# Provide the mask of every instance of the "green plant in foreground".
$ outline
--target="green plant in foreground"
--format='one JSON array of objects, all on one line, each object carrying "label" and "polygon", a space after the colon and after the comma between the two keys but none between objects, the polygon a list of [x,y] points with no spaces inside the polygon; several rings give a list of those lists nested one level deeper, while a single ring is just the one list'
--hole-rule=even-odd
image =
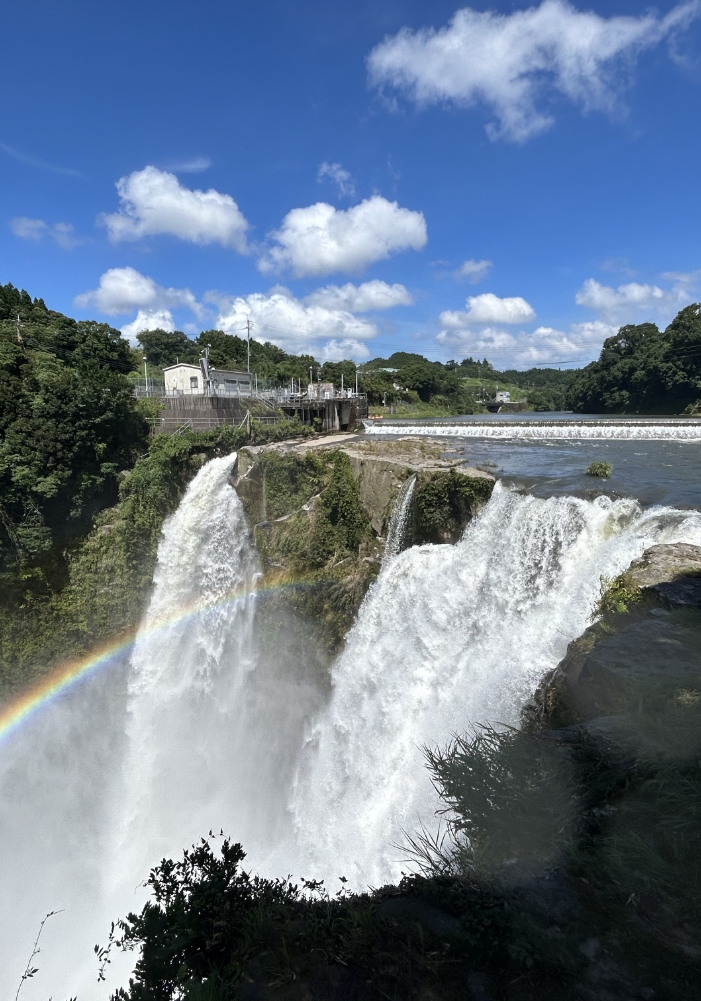
[{"label": "green plant in foreground", "polygon": [[626,574],[622,574],[612,580],[604,577],[601,578],[601,596],[596,608],[596,614],[602,618],[612,615],[619,615],[628,612],[630,607],[641,599],[642,593],[640,587],[630,581]]},{"label": "green plant in foreground", "polygon": [[604,461],[594,461],[587,467],[586,474],[588,475],[603,478],[607,478],[613,473],[613,466],[611,463]]}]

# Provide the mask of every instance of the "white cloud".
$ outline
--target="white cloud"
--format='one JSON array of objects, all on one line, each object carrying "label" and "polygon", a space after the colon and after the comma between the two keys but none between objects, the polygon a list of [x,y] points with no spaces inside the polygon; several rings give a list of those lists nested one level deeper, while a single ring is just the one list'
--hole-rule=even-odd
[{"label": "white cloud", "polygon": [[175,173],[199,173],[208,170],[212,163],[211,158],[207,156],[199,156],[187,160],[177,161],[168,165],[166,169]]},{"label": "white cloud", "polygon": [[10,227],[13,233],[17,236],[26,239],[30,239],[38,242],[49,229],[48,224],[42,220],[25,217],[15,217],[10,222]]},{"label": "white cloud", "polygon": [[534,319],[536,315],[531,305],[521,297],[509,297],[501,298],[492,293],[484,293],[479,295],[468,297],[466,302],[467,312],[457,311],[444,311],[440,316],[440,322],[445,326],[456,329],[471,325],[500,323],[513,324],[528,322]]},{"label": "white cloud", "polygon": [[490,137],[522,142],[548,129],[554,122],[552,115],[538,107],[537,100],[545,94],[547,84],[586,111],[596,110],[611,113],[620,108],[620,91],[629,81],[637,55],[682,31],[701,11],[699,0],[678,4],[662,19],[650,11],[638,17],[625,16],[603,17],[591,11],[580,12],[564,0],[544,0],[540,6],[505,14],[462,8],[444,28],[404,29],[375,46],[367,60],[372,85],[393,87],[419,105],[451,103],[465,108],[480,103],[487,105],[498,119],[486,127]]},{"label": "white cloud", "polygon": [[175,324],[170,310],[139,310],[135,320],[121,328],[121,333],[133,346],[137,346],[137,335],[145,330],[151,330],[160,329],[168,331],[175,331]]},{"label": "white cloud", "polygon": [[20,238],[29,239],[39,242],[46,234],[64,249],[71,249],[83,241],[75,235],[73,224],[60,222],[50,225],[40,219],[34,219],[26,217],[15,217],[10,222],[10,227],[13,233]]},{"label": "white cloud", "polygon": [[478,260],[470,259],[465,261],[453,272],[453,276],[458,280],[465,279],[473,285],[484,279],[492,268],[492,262],[488,260]]},{"label": "white cloud", "polygon": [[221,310],[215,324],[221,330],[241,334],[249,317],[253,324],[252,334],[260,341],[270,341],[291,353],[311,353],[328,360],[351,356],[357,358],[367,357],[369,353],[363,342],[377,335],[377,327],[372,322],[355,316],[347,310],[305,303],[296,299],[287,288],[278,286],[265,293],[256,293],[230,300]]},{"label": "white cloud", "polygon": [[340,197],[355,197],[355,187],[350,173],[339,163],[334,163],[322,162],[319,167],[317,175],[317,182],[320,183],[327,179],[337,185]]},{"label": "white cloud", "polygon": [[398,306],[407,306],[413,304],[413,297],[403,284],[396,283],[391,285],[376,279],[357,286],[351,283],[340,286],[330,285],[316,290],[306,297],[304,301],[307,305],[324,307],[335,310],[345,310],[351,312],[363,312],[388,309]]},{"label": "white cloud", "polygon": [[498,367],[528,367],[557,362],[572,362],[583,364],[598,352],[604,339],[612,333],[611,328],[603,324],[582,324],[573,326],[566,332],[542,325],[531,332],[513,332],[491,327],[476,330],[467,328],[442,330],[437,337],[438,343],[461,356],[486,357]]},{"label": "white cloud", "polygon": [[110,239],[114,242],[137,240],[146,236],[165,234],[199,245],[217,243],[243,253],[247,253],[246,236],[248,224],[232,197],[211,189],[207,191],[191,190],[182,186],[175,175],[148,165],[143,169],[121,178],[116,185],[121,204],[117,213],[101,215],[97,220],[107,227]]},{"label": "white cloud", "polygon": [[594,311],[608,324],[622,325],[644,321],[658,321],[667,324],[678,310],[689,304],[692,300],[701,275],[697,272],[683,274],[679,273],[667,273],[661,277],[673,282],[672,288],[664,289],[657,285],[632,282],[615,287],[603,285],[591,278],[586,280],[575,296],[576,303]]},{"label": "white cloud", "polygon": [[130,312],[135,309],[143,310],[150,315],[160,311],[176,307],[187,307],[197,316],[202,315],[202,308],[191,291],[187,289],[166,288],[158,284],[151,278],[142,274],[132,267],[110,269],[101,276],[98,288],[78,295],[74,301],[76,306],[82,309],[94,308],[102,314],[113,316]]},{"label": "white cloud", "polygon": [[376,195],[346,210],[339,210],[323,202],[304,208],[297,208],[288,213],[279,229],[270,235],[276,243],[257,264],[262,273],[277,272],[289,269],[295,277],[315,276],[337,272],[359,272],[368,265],[400,251],[422,249],[427,241],[426,223],[422,213],[399,207],[397,203]]}]

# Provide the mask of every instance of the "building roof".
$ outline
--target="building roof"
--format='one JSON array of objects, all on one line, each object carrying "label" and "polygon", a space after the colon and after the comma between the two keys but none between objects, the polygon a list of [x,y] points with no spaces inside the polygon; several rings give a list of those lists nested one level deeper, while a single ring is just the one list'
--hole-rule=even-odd
[{"label": "building roof", "polygon": [[[210,365],[210,369],[214,374],[244,376],[250,379],[252,374],[243,370],[229,369],[220,368]],[[193,369],[200,373],[201,370],[199,365],[190,363],[179,363],[162,368],[164,373],[171,370],[178,369]]]}]

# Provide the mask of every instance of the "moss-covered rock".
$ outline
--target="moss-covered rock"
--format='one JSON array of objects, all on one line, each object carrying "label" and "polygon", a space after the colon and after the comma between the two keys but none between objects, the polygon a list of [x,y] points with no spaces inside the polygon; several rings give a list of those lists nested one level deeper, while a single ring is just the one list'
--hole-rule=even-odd
[{"label": "moss-covered rock", "polygon": [[461,536],[466,526],[476,513],[490,498],[495,481],[486,475],[476,477],[473,470],[465,470],[458,467],[445,472],[426,470],[419,473],[414,496],[412,530],[414,543],[455,543]]},{"label": "moss-covered rock", "polygon": [[455,542],[468,522],[490,495],[495,481],[489,474],[462,468],[440,457],[440,448],[432,443],[403,440],[379,443],[359,441],[356,435],[312,443],[292,442],[266,447],[247,447],[240,450],[233,482],[243,502],[264,567],[263,591],[271,587],[275,597],[266,597],[262,614],[268,617],[274,634],[280,622],[303,623],[304,632],[315,636],[315,645],[331,657],[340,647],[367,590],[379,571],[389,521],[400,491],[410,476],[417,474],[417,494],[421,499],[408,534],[410,542]]}]

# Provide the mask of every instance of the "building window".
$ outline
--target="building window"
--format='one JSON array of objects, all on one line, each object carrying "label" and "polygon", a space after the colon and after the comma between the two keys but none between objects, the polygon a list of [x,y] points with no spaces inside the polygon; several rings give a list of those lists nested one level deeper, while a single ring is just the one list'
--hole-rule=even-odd
[{"label": "building window", "polygon": [[234,391],[237,385],[236,380],[226,379],[225,382],[225,387],[227,391]]},{"label": "building window", "polygon": [[196,376],[194,377],[190,377],[190,389],[197,389],[198,387],[198,377]]}]

